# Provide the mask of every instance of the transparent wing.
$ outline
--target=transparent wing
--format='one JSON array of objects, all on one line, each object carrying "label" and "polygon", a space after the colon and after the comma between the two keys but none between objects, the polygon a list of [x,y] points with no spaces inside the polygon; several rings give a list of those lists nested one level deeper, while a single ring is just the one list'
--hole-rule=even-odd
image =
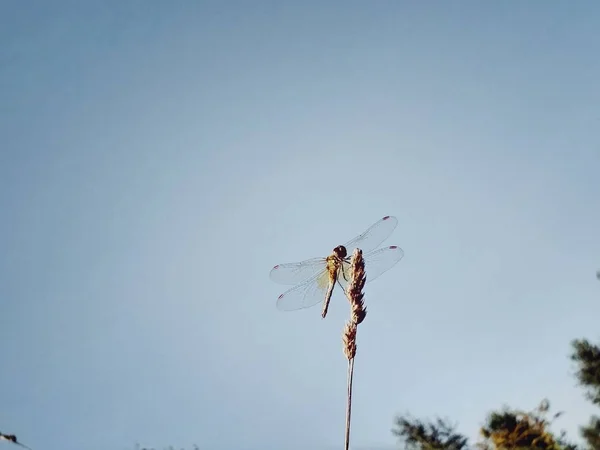
[{"label": "transparent wing", "polygon": [[355,248],[360,248],[363,252],[363,256],[374,250],[384,241],[389,237],[398,224],[398,220],[392,216],[385,216],[366,230],[364,233],[349,241],[345,245],[348,253],[350,256]]},{"label": "transparent wing", "polygon": [[[366,278],[367,283],[377,278],[385,272],[393,267],[396,263],[400,261],[404,255],[404,253],[402,249],[396,246],[390,246],[376,250],[368,254],[364,255]],[[343,263],[338,275],[338,281],[346,293],[351,274],[350,265],[350,256]]]},{"label": "transparent wing", "polygon": [[329,281],[329,273],[325,270],[311,278],[280,295],[276,303],[277,309],[284,311],[291,311],[310,307],[324,301]]},{"label": "transparent wing", "polygon": [[321,257],[306,260],[301,262],[280,264],[273,267],[270,273],[271,280],[281,284],[295,285],[304,281],[314,276],[318,273],[326,268],[326,259]]},{"label": "transparent wing", "polygon": [[401,260],[404,255],[404,253],[402,249],[396,246],[389,246],[374,251],[364,256],[366,277],[367,279],[367,283],[377,278],[392,267]]}]

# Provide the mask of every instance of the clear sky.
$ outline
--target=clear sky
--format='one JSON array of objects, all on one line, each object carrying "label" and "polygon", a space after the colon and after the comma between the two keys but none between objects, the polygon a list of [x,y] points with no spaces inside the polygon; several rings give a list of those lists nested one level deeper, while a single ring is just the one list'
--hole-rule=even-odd
[{"label": "clear sky", "polygon": [[366,288],[367,318],[360,328],[356,366],[352,440],[354,448],[394,448],[391,430],[395,413],[449,416],[467,435],[475,435],[487,412],[504,404],[533,409],[544,396],[567,413],[557,424],[574,435],[592,412],[575,382],[568,356],[572,338],[599,338],[600,284],[594,274],[600,263],[600,2],[559,2],[423,2],[149,1],[63,2],[5,0],[0,5],[0,431],[12,432],[35,450],[125,450],[139,444],[158,447],[169,444],[217,450],[329,450],[343,443],[346,370],[340,335],[349,310],[343,296],[335,294],[327,320],[321,320],[319,307],[291,313],[278,312],[274,301],[285,288],[269,280],[272,265],[325,255],[385,215],[397,216],[399,225],[388,242],[403,247],[405,259]]}]

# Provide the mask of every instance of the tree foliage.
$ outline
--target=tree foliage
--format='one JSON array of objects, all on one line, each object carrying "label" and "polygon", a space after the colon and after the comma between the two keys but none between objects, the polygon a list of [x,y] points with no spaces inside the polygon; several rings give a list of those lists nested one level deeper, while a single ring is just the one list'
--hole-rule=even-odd
[{"label": "tree foliage", "polygon": [[451,424],[447,421],[439,418],[432,422],[426,422],[408,417],[400,416],[396,418],[396,426],[392,431],[399,439],[403,443],[406,450],[462,450],[467,448],[468,440],[465,436],[455,431],[455,426]]},{"label": "tree foliage", "polygon": [[[550,429],[551,423],[563,413],[554,413],[549,420],[550,403],[545,399],[534,411],[529,412],[505,408],[491,412],[480,432],[482,439],[473,446],[478,450],[520,450],[524,449],[547,450],[576,450],[576,446],[568,442],[563,433],[559,435],[554,434]],[[415,419],[405,416],[396,417],[396,427],[392,430],[406,450],[466,450],[470,448],[468,438],[456,431],[456,427],[446,420],[438,419],[432,422]]]},{"label": "tree foliage", "polygon": [[600,406],[600,347],[592,344],[587,340],[574,340],[572,343],[573,352],[571,358],[578,366],[578,370],[575,375],[580,385],[587,390],[586,395],[593,404]]},{"label": "tree foliage", "polygon": [[[586,396],[595,406],[600,406],[600,347],[591,343],[587,340],[572,340],[572,349],[571,360],[577,364],[578,369],[575,375],[580,385],[586,389]],[[588,446],[592,450],[600,450],[600,417],[593,416],[590,420],[589,424],[581,427],[581,434]]]},{"label": "tree foliage", "polygon": [[[550,403],[545,399],[537,408],[529,412],[506,407],[490,413],[480,431],[481,440],[473,446],[480,450],[578,450],[577,446],[567,440],[564,431],[557,435],[550,430],[553,421],[560,416],[561,412],[550,415]],[[405,416],[398,416],[395,421],[395,428],[392,430],[406,450],[468,450],[470,446],[467,437],[456,431],[456,427],[445,420],[426,421]],[[587,340],[573,340],[571,358],[577,365],[575,376],[578,382],[586,391],[586,396],[595,406],[600,406],[600,346],[592,344]],[[580,428],[581,435],[585,442],[585,450],[600,450],[600,417],[593,416],[588,424]]]},{"label": "tree foliage", "polygon": [[600,450],[600,418],[596,417],[592,417],[589,424],[581,427],[581,434],[584,439],[591,450]]},{"label": "tree foliage", "polygon": [[535,410],[529,412],[505,408],[500,411],[494,411],[488,417],[486,423],[480,430],[483,441],[478,444],[481,449],[492,450],[511,450],[526,449],[549,450],[561,450],[574,447],[570,444],[566,443],[564,435],[557,436],[549,430],[552,422],[562,414],[561,412],[555,413],[550,420],[547,417],[551,408],[548,400],[544,400]]}]

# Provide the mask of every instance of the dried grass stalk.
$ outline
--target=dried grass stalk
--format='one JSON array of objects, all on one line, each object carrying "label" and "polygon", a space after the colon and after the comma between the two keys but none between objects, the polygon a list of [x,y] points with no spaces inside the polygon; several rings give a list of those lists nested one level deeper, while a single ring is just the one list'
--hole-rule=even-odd
[{"label": "dried grass stalk", "polygon": [[354,358],[356,354],[356,342],[357,324],[354,322],[350,321],[345,324],[343,335],[344,353],[348,360],[350,360]]},{"label": "dried grass stalk", "polygon": [[346,292],[347,297],[350,303],[351,310],[350,319],[346,324],[343,332],[342,339],[344,346],[344,353],[348,361],[348,380],[347,384],[348,390],[347,397],[345,450],[349,449],[350,424],[351,416],[352,393],[354,362],[357,347],[356,343],[357,327],[366,318],[366,309],[364,305],[364,295],[363,290],[366,279],[365,268],[361,249],[355,249],[352,256],[351,261],[350,275],[351,279]]}]

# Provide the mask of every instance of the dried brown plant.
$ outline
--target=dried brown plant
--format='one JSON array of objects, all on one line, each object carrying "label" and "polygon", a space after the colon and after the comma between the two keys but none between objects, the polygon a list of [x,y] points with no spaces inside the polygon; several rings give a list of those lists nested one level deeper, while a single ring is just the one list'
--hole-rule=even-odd
[{"label": "dried brown plant", "polygon": [[366,278],[364,261],[362,255],[362,250],[355,249],[351,258],[350,277],[350,282],[346,291],[346,295],[349,301],[351,310],[350,319],[346,324],[343,332],[342,339],[344,346],[344,354],[348,360],[347,397],[346,424],[345,445],[345,449],[348,450],[349,446],[352,394],[354,363],[357,348],[356,341],[357,331],[358,325],[366,318],[366,309],[364,305],[364,296],[363,289],[366,282]]}]

